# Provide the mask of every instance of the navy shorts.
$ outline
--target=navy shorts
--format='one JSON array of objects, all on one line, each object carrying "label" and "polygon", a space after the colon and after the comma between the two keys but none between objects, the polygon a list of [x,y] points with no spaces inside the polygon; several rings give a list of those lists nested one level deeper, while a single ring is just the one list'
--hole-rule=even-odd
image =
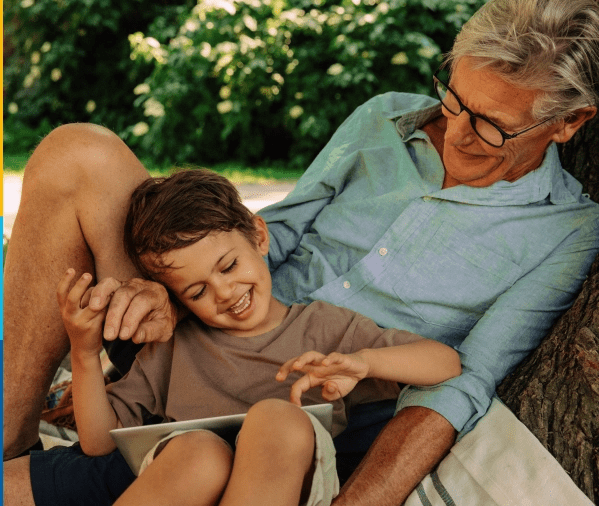
[{"label": "navy shorts", "polygon": [[46,451],[33,451],[30,455],[30,469],[32,488],[35,506],[105,506],[112,505],[116,500],[134,480],[135,476],[118,450],[104,456],[90,457],[83,453],[78,443],[70,447],[55,447]]}]

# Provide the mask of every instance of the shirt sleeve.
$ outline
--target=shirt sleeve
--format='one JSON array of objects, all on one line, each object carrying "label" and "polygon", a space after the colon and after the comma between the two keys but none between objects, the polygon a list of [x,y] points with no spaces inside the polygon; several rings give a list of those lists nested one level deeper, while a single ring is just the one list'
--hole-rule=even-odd
[{"label": "shirt sleeve", "polygon": [[270,270],[274,271],[297,249],[304,234],[308,233],[319,213],[343,190],[344,182],[354,168],[354,155],[365,142],[371,127],[370,122],[379,117],[371,114],[371,105],[376,97],[354,111],[343,123],[296,184],[293,190],[281,201],[262,209],[259,213],[268,224],[271,242],[267,260]]},{"label": "shirt sleeve", "polygon": [[168,381],[170,377],[170,366],[172,359],[172,339],[165,343],[149,343],[139,352],[129,372],[122,378],[106,387],[108,399],[124,427],[142,426],[146,420],[155,414],[165,419],[165,406],[168,390]]},{"label": "shirt sleeve", "polygon": [[571,306],[580,290],[592,263],[599,252],[599,219],[595,218],[582,228],[575,231],[546,258],[541,264],[518,280],[514,285],[500,296],[477,323],[467,337],[458,348],[462,364],[462,375],[432,387],[410,387],[403,390],[398,401],[397,411],[409,406],[422,406],[430,408],[444,416],[457,430],[466,433],[474,427],[479,418],[486,413],[497,385],[533,350],[538,346],[558,317]]}]

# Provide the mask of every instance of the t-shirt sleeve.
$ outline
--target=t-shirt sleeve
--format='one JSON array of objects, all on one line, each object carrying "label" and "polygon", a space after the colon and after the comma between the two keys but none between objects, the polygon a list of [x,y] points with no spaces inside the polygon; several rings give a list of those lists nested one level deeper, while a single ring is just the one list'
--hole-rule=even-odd
[{"label": "t-shirt sleeve", "polygon": [[149,343],[139,352],[129,372],[120,380],[106,386],[108,399],[124,427],[140,426],[149,418],[156,415],[162,418],[166,418],[165,409],[172,359],[173,339],[166,343]]},{"label": "t-shirt sleeve", "polygon": [[350,348],[348,352],[352,353],[364,349],[373,348],[371,349],[396,346],[406,344],[424,339],[423,337],[417,334],[404,330],[392,328],[386,329],[379,327],[373,320],[357,313],[352,326],[351,341]]}]

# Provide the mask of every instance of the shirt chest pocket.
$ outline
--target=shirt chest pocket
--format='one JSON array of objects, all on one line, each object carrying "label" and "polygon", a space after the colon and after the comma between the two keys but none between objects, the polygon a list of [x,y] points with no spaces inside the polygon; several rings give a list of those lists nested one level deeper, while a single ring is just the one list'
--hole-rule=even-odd
[{"label": "shirt chest pocket", "polygon": [[470,330],[502,292],[507,290],[522,274],[522,270],[519,266],[507,259],[474,242],[471,238],[448,223],[443,223],[422,250],[413,252],[415,259],[405,275],[394,285],[394,291],[421,319],[428,323],[463,330]]}]

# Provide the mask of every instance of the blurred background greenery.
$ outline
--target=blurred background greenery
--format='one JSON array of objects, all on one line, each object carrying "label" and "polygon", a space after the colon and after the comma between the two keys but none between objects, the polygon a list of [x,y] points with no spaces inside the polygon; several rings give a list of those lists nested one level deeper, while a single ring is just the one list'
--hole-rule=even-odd
[{"label": "blurred background greenery", "polygon": [[371,97],[390,90],[432,94],[432,76],[460,27],[485,0],[198,0],[4,0],[4,148],[8,160],[23,160],[49,130],[66,122],[91,122],[104,125],[119,134],[141,159],[158,168],[189,164],[211,166],[267,167],[303,171],[343,120],[358,106]]}]

